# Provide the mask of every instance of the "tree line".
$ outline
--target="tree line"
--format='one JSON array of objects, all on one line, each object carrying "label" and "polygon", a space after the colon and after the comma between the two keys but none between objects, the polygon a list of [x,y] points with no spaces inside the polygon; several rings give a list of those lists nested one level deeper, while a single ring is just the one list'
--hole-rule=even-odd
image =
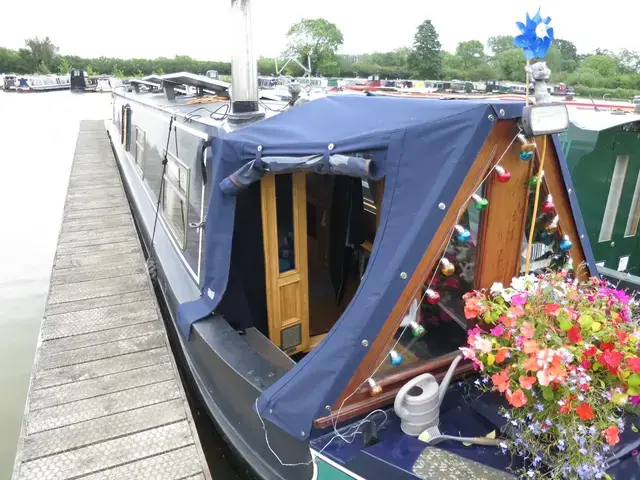
[{"label": "tree line", "polygon": [[[389,51],[350,55],[337,53],[343,42],[343,35],[336,25],[321,18],[300,20],[291,27],[287,34],[287,46],[282,58],[296,58],[305,67],[311,60],[311,75],[343,77],[366,77],[377,74],[382,79],[459,80],[477,81],[498,80],[523,82],[525,60],[522,50],[513,46],[513,36],[502,35],[489,38],[486,45],[477,39],[460,42],[454,52],[443,51],[436,28],[430,20],[425,20],[416,30],[413,45]],[[84,68],[90,75],[105,74],[128,77],[188,71],[203,74],[208,70],[217,70],[222,76],[231,74],[231,63],[225,62],[196,60],[188,56],[150,59],[86,58],[70,55],[60,55],[57,46],[48,37],[44,39],[32,38],[25,40],[25,47],[17,50],[0,48],[0,73],[66,73],[72,68]],[[607,93],[618,98],[625,98],[640,93],[640,52],[627,49],[616,52],[601,48],[590,54],[579,54],[575,45],[570,40],[556,39],[544,59],[552,72],[552,83],[563,82],[574,88],[579,95],[592,95],[598,98]],[[287,74],[299,77],[306,72],[296,62],[290,62],[283,70],[284,59],[277,60],[280,70],[276,70],[276,58],[259,58],[258,69],[261,75]]]}]

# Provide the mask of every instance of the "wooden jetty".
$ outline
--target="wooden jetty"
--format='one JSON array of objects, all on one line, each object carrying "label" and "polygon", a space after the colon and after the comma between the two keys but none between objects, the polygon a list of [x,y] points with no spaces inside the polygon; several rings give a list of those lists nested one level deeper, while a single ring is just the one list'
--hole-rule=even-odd
[{"label": "wooden jetty", "polygon": [[82,121],[80,127],[47,301],[13,473],[13,480],[40,479],[119,479],[211,479],[152,287],[135,227],[103,121]]}]

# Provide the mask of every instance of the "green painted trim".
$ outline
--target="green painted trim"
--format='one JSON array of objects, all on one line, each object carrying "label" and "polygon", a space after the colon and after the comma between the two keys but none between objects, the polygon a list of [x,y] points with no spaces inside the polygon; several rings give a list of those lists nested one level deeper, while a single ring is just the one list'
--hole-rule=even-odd
[{"label": "green painted trim", "polygon": [[323,460],[318,457],[317,462],[318,471],[317,469],[317,480],[352,480],[354,478],[340,470],[339,470]]}]

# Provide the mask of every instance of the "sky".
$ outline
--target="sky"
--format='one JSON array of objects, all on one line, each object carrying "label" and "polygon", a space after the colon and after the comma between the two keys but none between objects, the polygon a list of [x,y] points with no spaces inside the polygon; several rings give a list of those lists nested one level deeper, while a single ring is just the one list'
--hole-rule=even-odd
[{"label": "sky", "polygon": [[[344,43],[339,53],[355,54],[389,50],[411,45],[417,26],[425,19],[432,20],[445,50],[454,51],[459,42],[477,39],[485,43],[488,37],[502,34],[517,35],[515,21],[524,21],[527,12],[533,15],[540,5],[543,16],[551,16],[556,37],[573,41],[580,53],[589,53],[598,48],[640,50],[640,37],[637,26],[640,16],[640,2],[636,0],[620,0],[613,8],[589,9],[589,2],[508,0],[502,2],[413,0],[394,2],[350,0],[253,0],[253,30],[255,55],[269,57],[278,56],[284,49],[288,28],[300,19],[322,17],[336,24],[343,33]],[[60,54],[73,54],[85,57],[151,58],[184,55],[203,60],[231,60],[229,0],[191,0],[182,2],[164,1],[109,0],[105,2],[30,0],[26,9],[24,2],[7,2],[0,11],[0,46],[17,49],[24,45],[24,39],[32,36],[49,37],[60,49]],[[591,5],[603,6],[592,0]]]}]

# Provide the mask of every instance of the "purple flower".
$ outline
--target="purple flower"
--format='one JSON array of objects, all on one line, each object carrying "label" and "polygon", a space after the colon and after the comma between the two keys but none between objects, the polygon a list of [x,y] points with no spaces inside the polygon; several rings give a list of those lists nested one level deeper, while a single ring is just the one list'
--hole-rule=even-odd
[{"label": "purple flower", "polygon": [[565,443],[563,439],[560,439],[558,442],[557,447],[559,451],[565,451]]},{"label": "purple flower", "polygon": [[579,453],[583,455],[587,455],[588,452],[587,449],[583,448],[580,448],[579,451]]},{"label": "purple flower", "polygon": [[542,412],[544,410],[544,406],[542,404],[538,403],[537,403],[533,406],[540,412]]},{"label": "purple flower", "polygon": [[502,336],[505,331],[504,327],[502,325],[498,325],[490,330],[491,335],[495,336],[493,337],[498,337]]}]

